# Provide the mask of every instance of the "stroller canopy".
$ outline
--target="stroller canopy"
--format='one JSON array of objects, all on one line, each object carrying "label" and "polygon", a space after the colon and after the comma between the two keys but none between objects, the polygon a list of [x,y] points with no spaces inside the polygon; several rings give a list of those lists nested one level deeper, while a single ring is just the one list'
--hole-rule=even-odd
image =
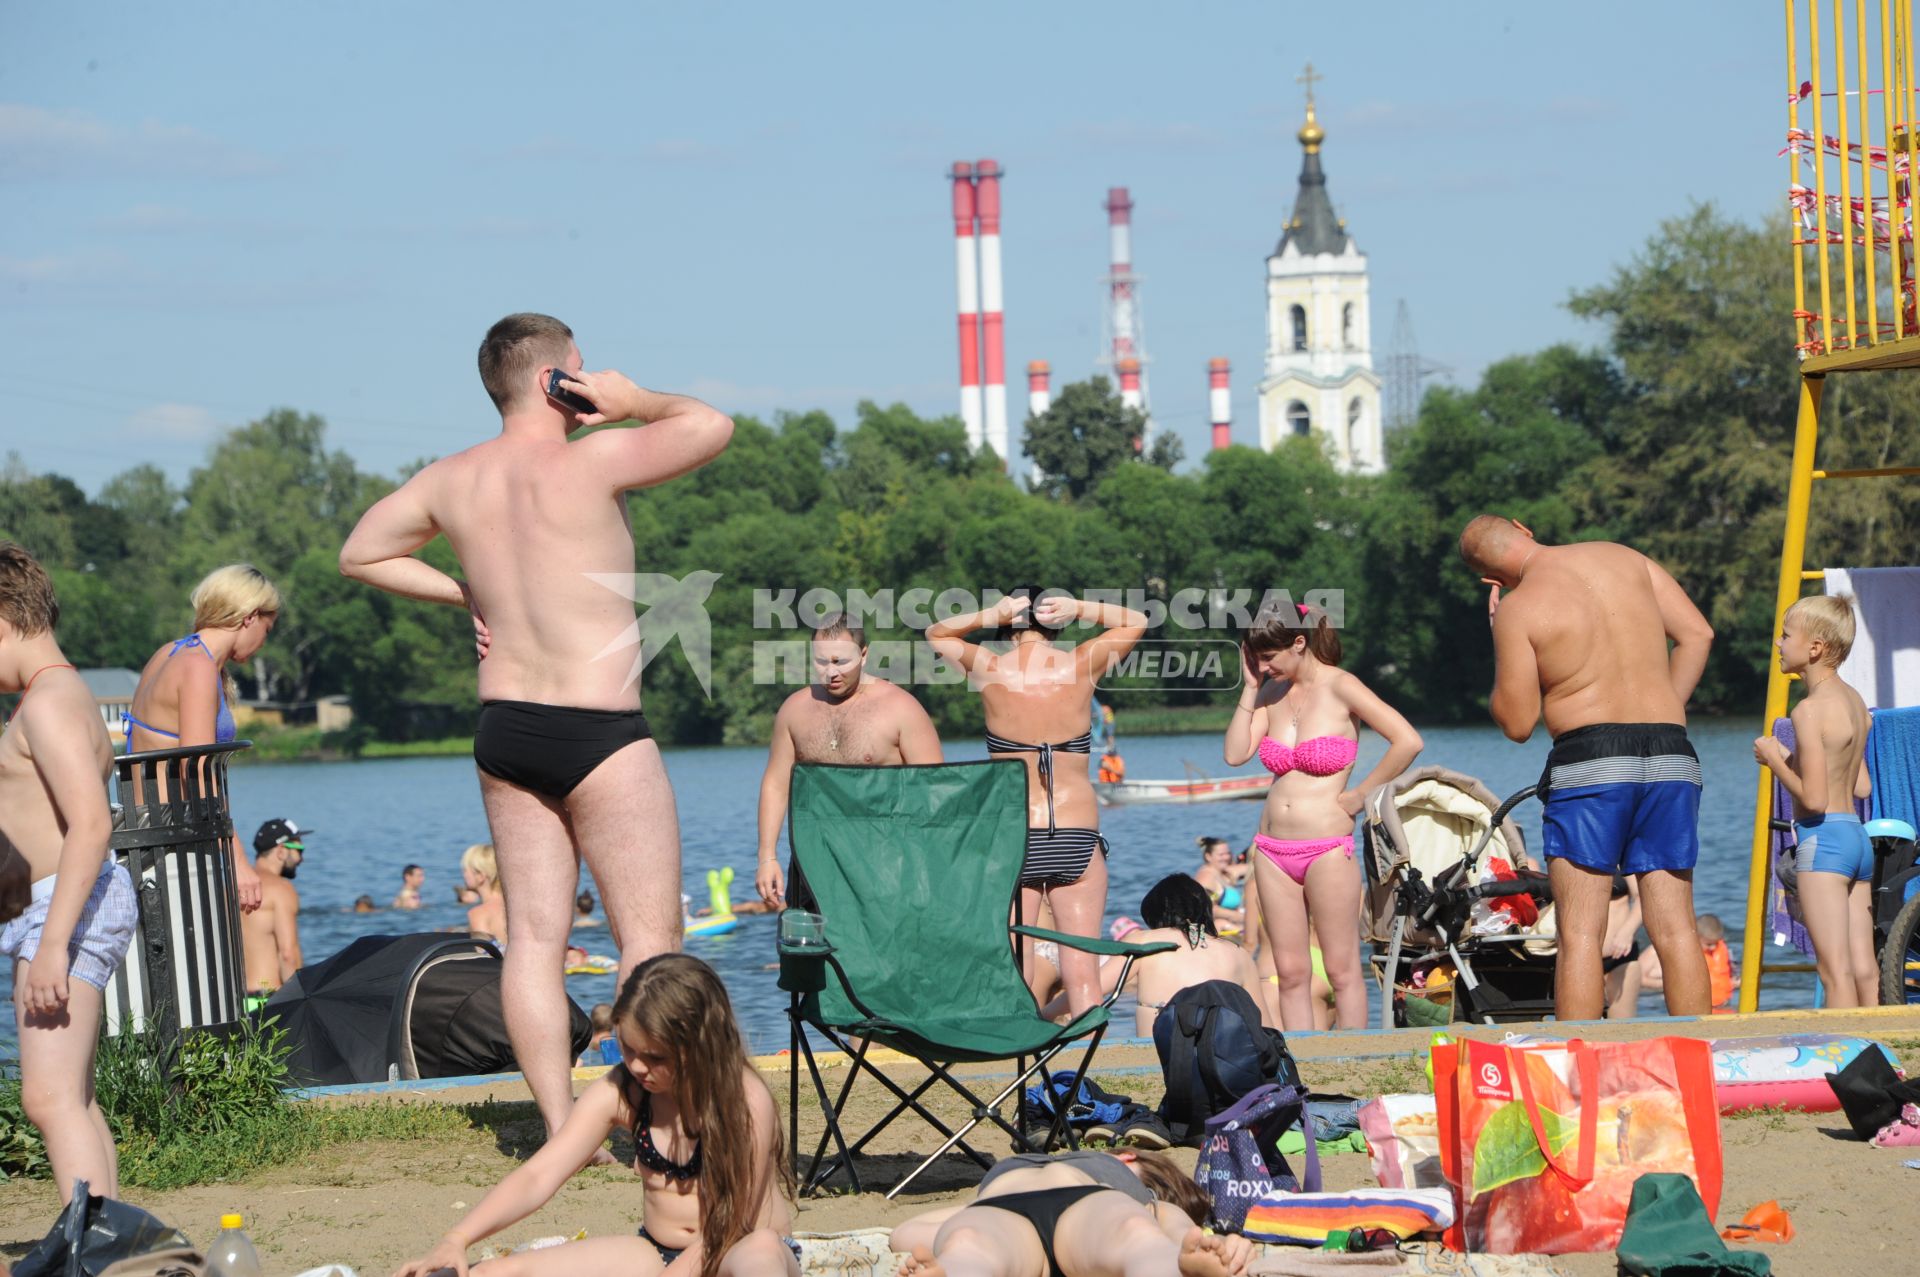
[{"label": "stroller canopy", "polygon": [[[1409,868],[1417,869],[1428,882],[1466,856],[1488,830],[1500,801],[1480,780],[1438,765],[1415,770],[1369,794],[1366,805],[1366,871],[1370,888],[1367,939],[1384,943],[1392,934],[1396,903],[1394,889]],[[1498,855],[1515,871],[1529,866],[1520,829],[1510,817],[1504,819],[1475,867],[1471,880],[1475,884],[1494,878],[1487,859]]]},{"label": "stroller canopy", "polygon": [[[268,1001],[264,1015],[278,1018],[293,1047],[288,1068],[299,1085],[331,1085],[508,1072],[518,1067],[507,1038],[500,998],[501,955],[491,943],[436,933],[361,937],[331,957],[301,969]],[[578,1055],[591,1033],[588,1018],[569,998],[573,1055]]]}]

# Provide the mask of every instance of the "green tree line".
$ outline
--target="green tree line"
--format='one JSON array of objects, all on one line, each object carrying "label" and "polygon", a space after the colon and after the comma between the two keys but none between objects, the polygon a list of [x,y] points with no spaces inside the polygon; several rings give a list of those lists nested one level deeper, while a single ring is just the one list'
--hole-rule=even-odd
[{"label": "green tree line", "polygon": [[[1769,632],[1797,396],[1788,258],[1779,227],[1740,225],[1704,206],[1664,224],[1633,259],[1568,303],[1602,333],[1593,348],[1558,345],[1491,365],[1475,387],[1429,389],[1415,423],[1391,437],[1385,475],[1340,475],[1310,439],[1211,452],[1185,474],[1166,442],[1139,459],[1132,445],[1142,424],[1101,378],[1064,389],[1051,412],[1030,424],[1026,460],[970,454],[960,422],[862,402],[849,428],[816,411],[738,420],[730,449],[707,468],[628,500],[641,572],[722,574],[709,600],[714,643],[711,698],[672,648],[645,675],[648,713],[662,737],[679,742],[759,742],[788,687],[755,679],[754,641],[794,637],[754,627],[753,591],[1005,590],[1030,582],[1073,590],[1138,590],[1163,601],[1180,589],[1345,590],[1345,664],[1422,722],[1481,717],[1492,669],[1483,589],[1458,561],[1453,544],[1464,521],[1481,511],[1515,515],[1548,541],[1606,538],[1632,543],[1668,565],[1719,632],[1696,704],[1707,711],[1756,712],[1771,650]],[[160,643],[185,631],[191,584],[221,562],[252,561],[281,586],[288,610],[241,685],[263,700],[350,695],[362,735],[397,740],[465,729],[475,703],[472,646],[465,614],[392,598],[340,578],[335,555],[360,512],[394,485],[327,447],[321,419],[282,408],[219,439],[180,487],[151,465],[121,473],[91,498],[64,476],[31,473],[14,457],[0,475],[0,532],[29,546],[52,570],[63,605],[62,643],[79,664],[138,668]],[[1808,562],[1862,567],[1910,562],[1920,541],[1920,507],[1879,479],[1816,500]],[[1894,374],[1839,377],[1826,395],[1820,463],[1836,468],[1896,464],[1920,411]],[[978,703],[962,684],[916,688],[946,732],[978,732]],[[1203,694],[1150,685],[1128,687],[1119,712],[1131,705],[1192,702]],[[444,541],[423,552],[439,567],[454,567]],[[872,639],[913,638],[897,623]]]}]

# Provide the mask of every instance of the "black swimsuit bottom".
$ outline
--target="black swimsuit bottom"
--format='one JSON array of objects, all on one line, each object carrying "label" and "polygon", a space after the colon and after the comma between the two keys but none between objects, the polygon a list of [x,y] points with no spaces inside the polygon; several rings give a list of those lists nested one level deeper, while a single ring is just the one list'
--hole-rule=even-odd
[{"label": "black swimsuit bottom", "polygon": [[1062,1277],[1054,1250],[1054,1234],[1061,1218],[1070,1208],[1091,1195],[1114,1191],[1102,1185],[1083,1185],[1062,1187],[1003,1195],[977,1200],[974,1205],[1005,1210],[1027,1220],[1037,1233],[1046,1257],[1048,1277]]},{"label": "black swimsuit bottom", "polygon": [[474,758],[477,766],[489,775],[558,800],[564,800],[601,762],[628,745],[653,736],[643,711],[586,709],[510,700],[491,700],[481,703],[474,736]]}]

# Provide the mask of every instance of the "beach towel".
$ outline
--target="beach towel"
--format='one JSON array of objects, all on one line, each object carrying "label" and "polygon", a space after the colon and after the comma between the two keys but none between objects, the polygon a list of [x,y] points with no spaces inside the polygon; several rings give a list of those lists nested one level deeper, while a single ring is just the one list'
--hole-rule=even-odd
[{"label": "beach towel", "polygon": [[1856,637],[1848,656],[1839,669],[1840,676],[1857,690],[1869,707],[1877,709],[1920,705],[1920,567],[1827,570],[1824,579],[1827,594],[1851,593],[1855,598],[1857,611]]},{"label": "beach towel", "polygon": [[1866,761],[1874,785],[1870,803],[1873,817],[1903,820],[1920,828],[1920,706],[1908,708],[1878,710],[1874,713],[1867,743]]},{"label": "beach towel", "polygon": [[[1809,956],[1814,952],[1811,938],[1805,927],[1794,883],[1794,850],[1797,840],[1792,829],[1775,830],[1770,835],[1770,857],[1774,885],[1772,930],[1775,944],[1790,946]],[[1772,779],[1772,811],[1781,820],[1791,820],[1793,812],[1792,797],[1779,778]],[[1790,719],[1783,716],[1775,720],[1772,733],[1791,755],[1795,747],[1795,732]]]},{"label": "beach towel", "polygon": [[1261,1198],[1248,1209],[1241,1232],[1251,1239],[1309,1246],[1321,1246],[1331,1233],[1360,1229],[1385,1229],[1401,1240],[1425,1233],[1436,1233],[1451,1225],[1454,1217],[1452,1195],[1447,1188],[1417,1189],[1360,1188],[1343,1192],[1272,1193]]}]

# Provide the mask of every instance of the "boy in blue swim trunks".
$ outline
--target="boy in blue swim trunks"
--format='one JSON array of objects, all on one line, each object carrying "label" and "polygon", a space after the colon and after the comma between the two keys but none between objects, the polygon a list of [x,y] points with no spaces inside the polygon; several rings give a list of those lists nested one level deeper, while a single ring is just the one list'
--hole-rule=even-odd
[{"label": "boy in blue swim trunks", "polygon": [[1685,706],[1705,665],[1713,630],[1672,576],[1651,559],[1628,547],[1605,542],[1542,546],[1523,525],[1502,516],[1481,515],[1468,524],[1459,541],[1462,558],[1486,582],[1497,667],[1489,711],[1511,740],[1525,741],[1542,718],[1555,739],[1543,778],[1543,841],[1555,906],[1559,949],[1555,973],[1556,1016],[1565,1021],[1598,1019],[1604,1006],[1603,950],[1614,876],[1622,873],[1637,885],[1643,922],[1664,967],[1667,1009],[1674,1015],[1705,1015],[1710,1011],[1707,969],[1695,926],[1692,892],[1701,772],[1685,730]]},{"label": "boy in blue swim trunks", "polygon": [[1797,748],[1790,757],[1779,740],[1765,735],[1754,742],[1755,759],[1771,770],[1794,798],[1797,889],[1829,1009],[1878,1004],[1879,968],[1874,949],[1871,891],[1873,852],[1853,803],[1870,795],[1870,782],[1863,758],[1871,718],[1862,698],[1836,672],[1851,648],[1856,628],[1850,598],[1820,595],[1800,599],[1786,611],[1777,645],[1781,671],[1801,675],[1807,693],[1790,713]]}]

